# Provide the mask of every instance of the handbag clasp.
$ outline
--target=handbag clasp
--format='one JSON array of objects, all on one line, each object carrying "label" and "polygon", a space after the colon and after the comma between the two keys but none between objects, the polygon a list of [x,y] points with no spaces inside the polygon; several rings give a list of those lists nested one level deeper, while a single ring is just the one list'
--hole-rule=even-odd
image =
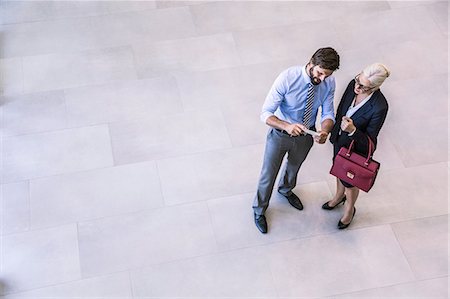
[{"label": "handbag clasp", "polygon": [[354,178],[354,174],[350,172],[347,172],[347,176],[348,178],[353,179]]}]

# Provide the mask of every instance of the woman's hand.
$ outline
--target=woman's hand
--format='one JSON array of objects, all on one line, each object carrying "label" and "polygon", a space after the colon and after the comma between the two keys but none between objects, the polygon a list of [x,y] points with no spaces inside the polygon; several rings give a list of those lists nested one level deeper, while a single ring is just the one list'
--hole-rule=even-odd
[{"label": "woman's hand", "polygon": [[343,116],[342,119],[341,126],[341,130],[346,132],[349,133],[353,132],[356,128],[353,123],[353,120],[350,118],[346,116]]}]

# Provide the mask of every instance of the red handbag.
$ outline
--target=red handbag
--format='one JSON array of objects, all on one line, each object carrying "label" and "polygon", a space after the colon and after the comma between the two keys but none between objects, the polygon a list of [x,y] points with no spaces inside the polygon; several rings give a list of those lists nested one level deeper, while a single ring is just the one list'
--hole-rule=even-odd
[{"label": "red handbag", "polygon": [[348,149],[344,147],[340,149],[334,160],[330,173],[340,179],[366,192],[368,192],[372,187],[375,181],[380,165],[380,163],[372,159],[372,157],[374,146],[373,142],[370,137],[367,136],[369,141],[369,152],[367,157],[361,155],[352,151],[354,144],[354,139],[351,143]]}]

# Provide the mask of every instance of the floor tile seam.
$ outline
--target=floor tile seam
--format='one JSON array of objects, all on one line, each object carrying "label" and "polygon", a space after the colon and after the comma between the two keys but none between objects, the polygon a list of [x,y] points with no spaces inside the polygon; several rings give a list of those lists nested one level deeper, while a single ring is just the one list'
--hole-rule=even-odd
[{"label": "floor tile seam", "polygon": [[[437,5],[438,5],[441,3],[447,3],[447,13],[449,10],[449,3],[445,1],[442,1],[438,2],[428,2],[425,4],[423,5],[426,7],[427,11],[431,17],[436,28],[443,34],[445,34],[445,29],[443,29],[441,23],[440,25],[439,20],[436,14],[433,10],[432,6]],[[447,32],[448,30],[448,26],[449,22],[448,15],[447,17]]]},{"label": "floor tile seam", "polygon": [[215,251],[219,251],[219,244],[217,240],[217,233],[215,227],[213,223],[213,221],[209,205],[206,201],[206,205],[205,203],[208,212],[208,216],[210,228],[214,239],[214,245]]},{"label": "floor tile seam", "polygon": [[[385,170],[384,174],[391,174],[400,171],[409,171],[421,168],[422,167],[426,167],[435,166],[437,167],[441,165],[442,164],[444,164],[449,161],[437,161],[439,162],[435,162],[423,163],[418,165],[406,166],[403,168],[397,168],[389,169]],[[399,153],[397,148],[395,148],[399,157],[402,157]],[[393,142],[393,146],[396,147],[394,143]]]},{"label": "floor tile seam", "polygon": [[[221,119],[220,121],[223,123],[223,126],[226,132],[227,142],[230,148],[234,148],[235,146],[233,143],[229,129],[229,127],[227,124],[227,119],[225,116],[221,107],[216,108],[211,110],[216,110],[217,108],[217,111]],[[197,108],[196,110],[198,110]]]},{"label": "floor tile seam", "polygon": [[[194,256],[179,258],[167,261],[152,264],[144,265],[137,267],[133,267],[116,271],[111,272],[99,273],[95,275],[89,276],[84,276],[81,271],[81,278],[76,280],[55,284],[54,285],[61,285],[67,283],[83,280],[95,278],[108,276],[119,273],[128,272],[131,276],[132,271],[139,271],[160,266],[182,262],[186,262],[202,258],[218,256],[237,252],[243,250],[255,248],[274,246],[275,245],[303,239],[310,239],[327,235],[335,234],[341,232],[329,232],[331,233],[313,235],[309,236],[301,237],[297,237],[280,241],[271,242],[254,246],[248,246],[229,250],[225,250]],[[47,285],[47,286],[36,288],[32,290],[48,287],[53,285]],[[26,290],[22,290],[16,293],[24,292]],[[80,261],[81,264],[81,258]]]},{"label": "floor tile seam", "polygon": [[[252,195],[253,191],[233,193],[228,195],[208,198],[208,199],[187,202],[170,205],[165,205],[142,209],[138,209],[134,211],[130,211],[123,213],[104,215],[97,217],[84,219],[80,219],[70,222],[55,223],[51,225],[32,227],[31,218],[31,189],[28,184],[29,200],[29,210],[30,218],[27,230],[6,233],[1,235],[6,237],[9,236],[29,232],[38,231],[55,228],[67,225],[88,222],[95,222],[107,219],[130,216],[134,214],[143,214],[151,212],[155,212],[159,210],[196,205],[207,205],[209,208],[209,203],[214,201],[221,200],[232,197]],[[383,225],[390,225],[398,223],[409,222],[422,219],[433,218],[448,215],[448,213],[442,213],[444,214],[431,215],[427,216],[410,218],[392,222],[383,222],[372,225],[365,225],[359,226],[354,229],[365,229],[371,227]],[[160,194],[164,202],[164,195],[161,187]],[[159,181],[160,183],[160,179],[158,165],[156,165]],[[26,180],[25,182],[31,183],[30,181]],[[327,181],[318,181],[322,183]],[[301,185],[308,185],[309,183]],[[106,168],[112,168],[111,166]],[[7,184],[13,184],[12,182]]]},{"label": "floor tile seam", "polygon": [[[109,273],[98,275],[97,276],[83,277],[81,274],[79,278],[65,281],[56,283],[49,284],[33,288],[31,288],[23,289],[11,292],[4,293],[0,293],[0,299],[2,295],[3,296],[18,295],[18,294],[32,292],[54,287],[63,286],[68,284],[75,283],[87,280],[103,278],[110,276],[116,275],[121,273],[130,272],[127,270],[119,270],[121,271],[117,271]],[[50,298],[55,298],[56,299],[56,297],[52,297]]]},{"label": "floor tile seam", "polygon": [[[109,219],[120,217],[126,217],[131,216],[135,214],[137,215],[155,212],[166,209],[172,210],[177,208],[200,205],[205,205],[208,207],[209,217],[212,217],[209,208],[209,203],[214,201],[221,200],[232,197],[252,195],[253,191],[234,193],[229,195],[216,197],[212,197],[207,199],[174,204],[172,205],[166,205],[164,199],[164,195],[161,188],[160,194],[163,199],[163,205],[150,208],[141,209],[137,209],[137,210],[107,215],[103,215],[98,217],[82,219],[78,219],[73,221],[56,223],[48,225],[34,227],[31,222],[31,215],[32,211],[31,206],[31,193],[29,199],[30,203],[29,208],[30,220],[28,229],[19,231],[5,233],[0,236],[8,237],[19,234],[29,233],[53,229],[65,226],[76,224],[77,228],[80,223],[85,223],[96,222],[104,220]],[[158,178],[159,176],[159,170],[158,172]],[[13,183],[7,183],[10,184],[15,184]],[[27,188],[30,190],[32,188]]]},{"label": "floor tile seam", "polygon": [[[145,12],[153,11],[155,12],[163,10],[179,10],[184,9],[187,5],[183,6],[173,7],[158,7],[156,6],[152,8],[128,9],[116,11],[110,11],[92,14],[83,15],[63,16],[53,17],[41,19],[20,22],[4,23],[0,23],[0,27],[7,26],[11,27],[16,26],[39,23],[48,23],[67,20],[91,19],[112,16],[116,16],[122,14],[127,14]],[[154,1],[155,3],[158,1]]]},{"label": "floor tile seam", "polygon": [[[203,36],[223,33],[227,32],[234,33],[238,33],[255,31],[275,29],[279,30],[284,28],[295,27],[299,27],[307,25],[313,23],[320,23],[324,21],[328,21],[331,23],[333,20],[346,17],[344,15],[340,15],[332,18],[326,16],[311,20],[302,21],[298,21],[294,20],[294,21],[287,24],[280,24],[270,25],[272,24],[267,25],[263,22],[262,22],[254,27],[244,28],[243,29],[235,28],[235,26],[228,26],[228,28],[223,28],[215,29],[215,31],[202,33],[199,33],[200,36]],[[374,11],[367,11],[366,15],[376,14],[391,10],[392,8]],[[202,29],[196,26],[198,25],[194,23],[196,29]],[[195,15],[192,15],[193,20]],[[289,13],[293,13],[292,11]]]},{"label": "floor tile seam", "polygon": [[414,272],[413,266],[406,253],[405,254],[405,250],[395,230],[394,229],[392,224],[389,224],[389,227],[397,243],[397,245],[400,249],[404,259],[406,262],[408,266],[409,270],[412,275],[413,279],[413,281],[418,279],[419,277],[415,270]]},{"label": "floor tile seam", "polygon": [[77,256],[77,260],[78,276],[80,280],[82,277],[82,272],[81,257],[81,253],[79,243],[79,230],[78,223],[75,224],[76,234],[76,246]]},{"label": "floor tile seam", "polygon": [[[53,177],[70,175],[77,174],[116,167],[152,162],[158,163],[163,161],[184,158],[191,158],[193,157],[211,153],[218,153],[221,151],[229,151],[242,149],[248,147],[248,148],[252,147],[256,145],[261,145],[264,143],[256,143],[258,144],[244,145],[236,147],[229,147],[225,148],[213,149],[205,151],[201,151],[193,152],[186,154],[176,155],[158,158],[154,159],[150,159],[125,163],[116,164],[100,167],[88,169],[57,173],[55,174],[41,176],[29,177],[21,179],[13,180],[1,184],[9,184],[27,181],[31,183],[36,180],[44,179]],[[108,124],[102,124],[103,127]],[[70,130],[68,129],[62,129],[65,130]],[[96,124],[92,126],[97,126]],[[3,150],[1,154],[3,155]]]},{"label": "floor tile seam", "polygon": [[127,270],[126,271],[128,275],[126,276],[128,276],[129,286],[131,298],[135,298],[135,288],[133,284],[133,280],[132,278],[131,271]]},{"label": "floor tile seam", "polygon": [[[133,267],[118,271],[105,273],[101,273],[100,275],[104,275],[113,273],[118,272],[131,271],[144,271],[146,269],[172,264],[183,262],[188,262],[197,259],[219,256],[223,255],[232,254],[244,250],[259,248],[269,247],[289,242],[315,238],[334,234],[341,233],[343,232],[333,232],[322,234],[311,235],[302,237],[295,237],[283,240],[270,242],[263,244],[248,246],[243,247],[217,251],[198,255],[178,258],[162,262],[144,265],[137,267]],[[95,275],[91,277],[99,276]],[[381,226],[386,226],[385,224]],[[90,278],[90,276],[86,278]]]},{"label": "floor tile seam", "polygon": [[383,226],[389,225],[390,226],[401,223],[411,222],[413,221],[439,217],[446,216],[450,215],[450,214],[446,213],[442,214],[440,214],[425,216],[421,216],[414,218],[410,218],[404,219],[397,221],[392,221],[382,222],[371,224],[360,224],[356,227],[352,228],[351,226],[348,230],[367,229],[372,227]]},{"label": "floor tile seam", "polygon": [[[432,35],[414,36],[413,38],[409,37],[406,39],[402,38],[394,41],[384,41],[376,42],[374,45],[382,51],[383,57],[386,52],[383,52],[383,51],[386,47],[405,44],[418,42],[420,42],[438,39],[446,39],[445,34],[439,31],[438,33],[433,33]],[[404,79],[396,79],[396,81],[401,80],[411,80],[416,78],[418,77],[408,77]],[[434,74],[440,74],[435,72]],[[424,75],[427,76],[431,76],[429,75]]]},{"label": "floor tile seam", "polygon": [[399,283],[385,285],[377,287],[363,289],[355,291],[343,293],[338,293],[325,297],[326,298],[334,298],[334,296],[339,296],[355,294],[362,292],[371,291],[387,288],[405,285],[405,286],[412,283],[419,282],[424,282],[449,277],[448,275],[442,275],[444,276],[434,277],[433,278],[417,279],[413,280]]},{"label": "floor tile seam", "polygon": [[[29,54],[14,56],[5,56],[0,55],[0,60],[11,59],[17,59],[19,58],[23,60],[26,59],[36,59],[41,57],[52,56],[59,56],[63,57],[70,56],[74,56],[78,59],[82,58],[85,56],[93,56],[95,55],[104,57],[102,52],[110,50],[116,50],[124,49],[128,48],[131,53],[131,43],[127,42],[110,45],[94,46],[90,45],[85,48],[77,49],[69,49],[64,51],[50,52],[45,53]],[[39,93],[52,91],[56,90],[67,89],[89,86],[92,84],[70,86],[66,87],[51,89],[40,89],[33,91],[25,90],[25,78],[24,76],[23,85],[23,94]],[[120,79],[110,80],[105,82],[95,83],[93,85],[105,84],[109,83],[113,83],[120,80],[131,80],[135,78],[130,79]],[[22,62],[23,66],[28,64]]]},{"label": "floor tile seam", "polygon": [[[65,226],[76,225],[78,229],[79,223],[89,223],[98,222],[104,220],[116,218],[121,217],[126,217],[134,215],[138,215],[155,212],[159,210],[163,210],[167,209],[171,210],[182,207],[202,205],[207,206],[209,200],[201,200],[197,201],[187,202],[166,206],[163,201],[163,205],[151,208],[142,209],[114,214],[108,215],[103,215],[99,217],[84,219],[78,219],[73,221],[56,223],[49,225],[33,227],[30,219],[30,225],[29,229],[20,231],[6,233],[0,235],[0,237],[8,237],[21,234],[30,233],[48,230],[59,228]],[[29,210],[31,216],[31,204]],[[161,191],[161,197],[164,198],[164,197]],[[208,213],[209,215],[209,208]]]},{"label": "floor tile seam", "polygon": [[109,150],[110,148],[112,166],[111,168],[115,167],[117,163],[116,162],[116,157],[114,149],[114,147],[112,138],[111,127],[109,123],[107,125],[106,123],[108,136],[109,144]]},{"label": "floor tile seam", "polygon": [[[145,121],[149,116],[141,116],[130,118],[114,120],[103,121],[88,123],[81,125],[69,125],[68,114],[69,111],[66,105],[65,114],[65,126],[60,128],[53,129],[41,130],[33,132],[28,132],[16,134],[8,135],[10,134],[3,134],[4,137],[10,139],[8,138],[27,136],[32,135],[47,134],[55,132],[58,132],[66,130],[70,130],[81,129],[87,127],[91,127],[108,125],[108,126],[112,124],[115,125],[126,122],[134,122]],[[167,118],[174,117],[178,114],[184,114],[187,112],[183,111],[184,112],[175,112],[159,115],[158,117],[162,116],[162,118]],[[82,86],[85,87],[91,87],[89,86]],[[194,109],[197,110],[203,110],[201,109]],[[28,101],[34,101],[33,99]],[[30,93],[31,95],[35,93]]]},{"label": "floor tile seam", "polygon": [[158,182],[159,190],[159,194],[161,197],[161,204],[162,204],[161,208],[165,208],[168,207],[168,206],[165,199],[165,194],[164,196],[162,181],[160,169],[158,164],[157,161],[154,161],[153,163],[156,171]]},{"label": "floor tile seam", "polygon": [[[151,208],[143,209],[110,215],[105,215],[100,217],[85,219],[80,219],[70,222],[62,222],[44,226],[32,227],[30,222],[30,228],[26,230],[11,232],[0,235],[0,237],[5,237],[48,230],[55,229],[65,226],[76,225],[78,226],[81,223],[85,223],[96,222],[108,219],[131,216],[135,214],[137,215],[155,212],[159,210],[184,207],[188,206],[203,205],[209,206],[209,202],[236,196],[252,194],[252,191],[229,196],[214,198],[206,200],[184,203],[168,206],[162,206]],[[373,225],[360,226],[348,229],[348,231],[353,231],[366,229],[381,226],[391,225],[399,223],[403,223],[420,220],[450,215],[450,214],[441,214],[408,219],[395,222],[389,222],[373,224]],[[337,231],[328,231],[326,232],[315,233],[302,236],[298,236],[283,240],[274,241],[273,243],[283,242],[298,239],[302,239],[320,236],[323,235],[329,235],[343,232]],[[247,246],[236,248],[235,249],[249,248],[254,247],[252,244],[251,246]],[[268,243],[260,244],[258,246],[266,244],[272,244],[272,242]],[[210,216],[210,210],[208,209],[209,218]]]},{"label": "floor tile seam", "polygon": [[[154,211],[159,209],[177,207],[204,203],[208,204],[208,202],[234,197],[242,195],[244,196],[252,194],[253,191],[250,190],[246,192],[229,193],[231,194],[210,197],[202,200],[192,201],[169,205],[165,204],[161,206],[150,208],[137,210],[124,213],[115,214],[92,218],[74,221],[75,222],[68,222],[60,223],[55,225],[31,228],[31,220],[29,221],[29,229],[23,231],[1,234],[5,236],[17,233],[42,229],[59,226],[72,223],[96,221],[101,219],[113,217],[117,217],[136,213],[140,213]],[[31,190],[30,186],[33,181],[43,179],[61,176],[68,176],[88,172],[92,172],[124,166],[130,166],[134,164],[148,163],[154,161],[146,161],[137,163],[127,164],[116,166],[110,166],[102,168],[98,168],[93,170],[86,170],[73,173],[69,173],[33,179],[27,179],[20,182],[24,182],[28,184],[28,190],[29,196],[28,200],[31,207]],[[408,219],[405,219],[398,221],[382,223],[376,225],[391,224],[412,221],[420,219],[442,216],[443,215],[447,215],[447,212],[442,214],[432,215],[421,217],[416,217]],[[155,160],[155,166],[158,174],[158,178],[160,186],[160,194],[163,199],[164,197],[161,182],[159,167]],[[322,180],[315,182],[311,182],[299,185],[299,186],[313,184],[311,183],[327,182]],[[5,185],[19,183],[19,181],[17,182],[12,182],[0,185]],[[30,208],[28,213],[31,213],[31,208]],[[370,225],[366,227],[372,226]]]},{"label": "floor tile seam", "polygon": [[[449,220],[450,212],[448,211],[445,213],[428,216],[417,217],[403,220],[392,222],[388,223],[391,225],[393,225],[400,224],[410,222],[423,220],[440,217],[447,216],[447,222],[449,222]],[[394,231],[394,228],[393,229]]]},{"label": "floor tile seam", "polygon": [[[147,269],[163,266],[180,263],[190,262],[199,259],[211,257],[219,257],[225,255],[236,253],[242,250],[246,250],[256,248],[268,246],[273,245],[278,243],[276,242],[272,242],[274,243],[262,244],[254,246],[250,246],[239,248],[224,250],[220,250],[208,253],[198,255],[194,255],[185,257],[180,257],[173,259],[156,263],[152,263],[135,267],[131,267],[117,271],[110,272],[100,273],[90,276],[83,276],[83,272],[82,275],[83,279],[94,278],[94,277],[110,275],[116,273],[124,272],[129,271],[130,273],[135,272],[145,271]],[[292,241],[296,238],[285,241]]]},{"label": "floor tile seam", "polygon": [[4,23],[0,23],[0,27],[7,26],[11,26],[9,27],[16,26],[25,25],[29,24],[32,25],[36,23],[48,23],[60,21],[65,20],[76,20],[94,18],[98,18],[117,15],[121,14],[132,13],[137,13],[147,11],[156,11],[162,9],[156,7],[154,8],[135,9],[116,11],[110,11],[92,14],[83,15],[63,16],[53,17],[41,19],[32,20],[20,22]]},{"label": "floor tile seam", "polygon": [[[135,41],[133,42],[120,45],[116,45],[108,47],[98,47],[96,48],[88,47],[84,49],[70,52],[68,53],[78,53],[82,54],[81,52],[103,49],[115,48],[127,46],[131,46],[134,44],[139,42],[140,41]],[[45,53],[30,55],[15,56],[1,57],[1,59],[12,58],[25,57],[29,57],[46,55],[50,55],[54,54],[58,55],[68,55],[67,51],[63,53],[61,52]],[[185,39],[204,37],[211,36],[219,34],[231,34],[233,38],[235,41],[234,37],[233,32],[242,32],[240,31],[224,31],[226,32],[222,32],[204,35],[197,35],[184,38]],[[178,38],[174,38],[176,39],[161,40],[157,40],[151,43],[152,44],[160,42],[171,41],[182,40],[184,39]],[[429,38],[429,36],[425,37],[417,39],[420,40]],[[285,26],[272,26],[275,27],[287,27]],[[266,29],[273,28],[271,27],[267,27],[269,28],[264,28]],[[249,30],[242,30],[244,31],[250,31]],[[242,64],[242,59],[240,59],[240,60]],[[251,30],[255,30],[254,29],[250,29],[251,32]],[[387,44],[391,43],[393,42],[387,42],[389,43]],[[239,54],[239,58],[242,58],[240,56]],[[286,25],[289,26],[293,26],[291,25]],[[235,42],[236,47],[237,49],[237,46]],[[443,34],[441,33],[441,35],[445,35]],[[395,42],[398,43],[400,42]],[[384,44],[379,44],[382,45]]]}]

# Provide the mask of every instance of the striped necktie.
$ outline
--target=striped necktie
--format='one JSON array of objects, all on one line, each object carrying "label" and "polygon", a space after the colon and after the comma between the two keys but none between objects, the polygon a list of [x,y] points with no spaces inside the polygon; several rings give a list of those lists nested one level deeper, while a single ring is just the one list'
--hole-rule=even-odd
[{"label": "striped necktie", "polygon": [[314,97],[314,87],[312,83],[309,83],[307,95],[307,99],[304,113],[303,120],[303,124],[308,128],[309,128],[314,124],[311,124],[312,118],[313,107]]}]

